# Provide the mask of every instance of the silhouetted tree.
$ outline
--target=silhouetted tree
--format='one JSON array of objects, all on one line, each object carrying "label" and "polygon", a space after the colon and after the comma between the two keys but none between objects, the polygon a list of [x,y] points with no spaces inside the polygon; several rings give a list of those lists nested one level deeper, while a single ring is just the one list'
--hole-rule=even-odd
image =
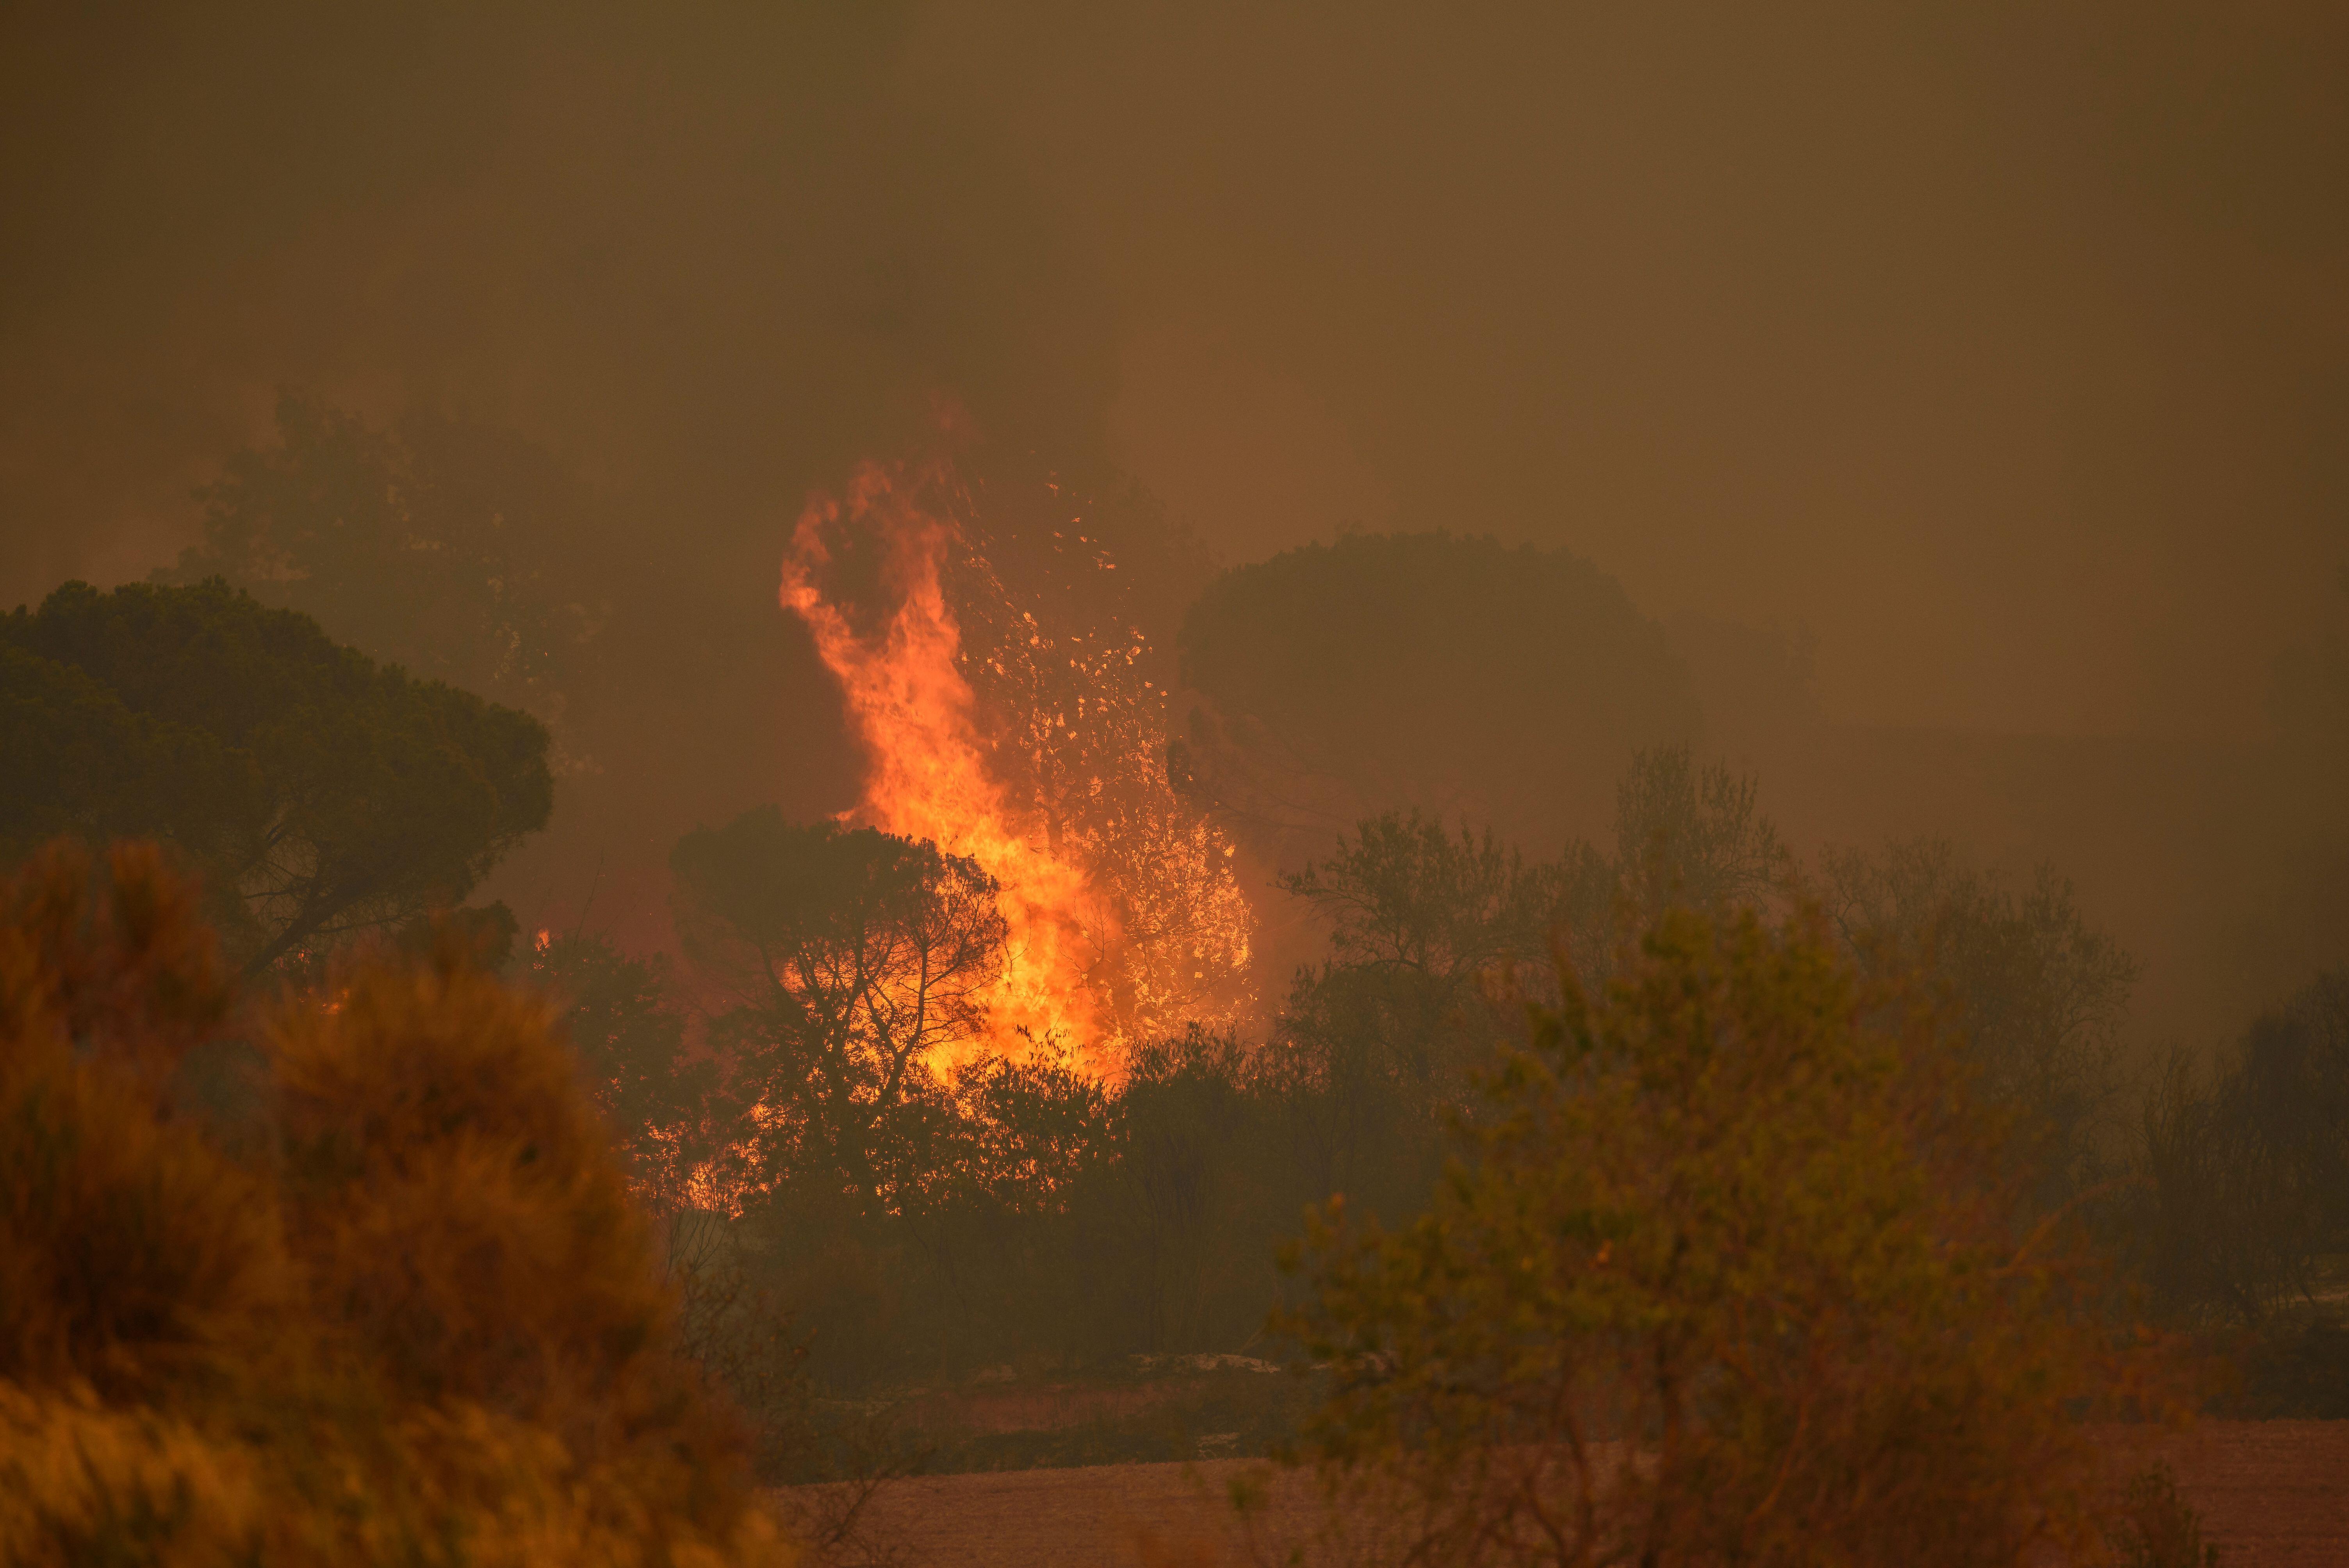
[{"label": "silhouetted tree", "polygon": [[1668,747],[1639,752],[1618,787],[1615,873],[1618,888],[1633,910],[1649,917],[1672,904],[1715,913],[1741,906],[1766,907],[1787,890],[1795,863],[1769,819],[1760,813],[1758,779],[1733,773],[1723,765],[1698,766],[1686,747]]},{"label": "silhouetted tree", "polygon": [[1864,965],[1884,975],[1922,966],[1947,988],[1982,1095],[2016,1114],[2016,1156],[2039,1171],[2036,1191],[2047,1205],[2067,1201],[2112,1173],[2117,1159],[2118,1054],[2136,963],[2079,912],[2072,885],[2045,866],[2019,892],[1965,864],[1947,841],[1921,840],[1892,844],[1878,852],[1830,851],[1823,861],[1820,887],[1839,935]]},{"label": "silhouetted tree", "polygon": [[1334,853],[1279,880],[1284,891],[1310,903],[1330,924],[1334,964],[1410,972],[1449,982],[1504,965],[1540,961],[1560,926],[1588,915],[1605,902],[1605,872],[1586,851],[1576,851],[1556,863],[1528,862],[1519,850],[1497,844],[1489,828],[1480,837],[1464,823],[1455,836],[1415,808],[1363,820],[1351,840],[1340,837]]},{"label": "silhouetted tree", "polygon": [[2261,1327],[2282,1309],[2310,1306],[2327,1284],[2325,1264],[2349,1250],[2349,969],[2333,969],[2252,1024],[2210,1080],[2199,1081],[2183,1061],[2176,1061],[2148,1099],[2146,1122],[2151,1281],[2166,1306],[2187,1316]]},{"label": "silhouetted tree", "polygon": [[126,586],[107,593],[77,583],[0,620],[0,848],[20,851],[48,833],[157,835],[185,853],[211,882],[215,910],[249,974],[364,930],[395,925],[430,907],[456,904],[523,835],[545,825],[553,799],[545,730],[534,718],[437,683],[422,683],[334,643],[305,615],[264,608],[217,580],[186,588]]},{"label": "silhouetted tree", "polygon": [[1440,1162],[1443,1118],[1468,1097],[1468,1070],[1511,1025],[1511,1009],[1492,1005],[1504,978],[1544,975],[1552,943],[1591,923],[1610,897],[1609,869],[1579,845],[1558,861],[1536,862],[1464,825],[1454,833],[1414,809],[1364,820],[1330,855],[1280,879],[1283,890],[1312,905],[1330,925],[1330,957],[1296,975],[1271,1046],[1296,1078],[1292,1135],[1318,1163],[1318,1194],[1346,1191],[1362,1210],[1412,1212],[1423,1199]]},{"label": "silhouetted tree", "polygon": [[927,1179],[925,1145],[943,1134],[945,1085],[932,1068],[933,1056],[972,1042],[985,1024],[987,990],[1001,977],[1006,929],[993,881],[973,862],[875,830],[787,823],[773,807],[753,810],[723,828],[688,833],[674,850],[678,926],[687,954],[723,999],[711,1022],[712,1040],[730,1058],[730,1094],[745,1117],[745,1177],[758,1186],[796,1176],[843,1183],[870,1205],[909,1200]]}]

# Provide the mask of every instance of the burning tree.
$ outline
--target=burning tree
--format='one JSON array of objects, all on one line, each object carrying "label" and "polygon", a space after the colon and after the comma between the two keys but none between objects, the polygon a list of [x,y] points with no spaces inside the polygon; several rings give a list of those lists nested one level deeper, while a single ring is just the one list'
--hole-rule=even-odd
[{"label": "burning tree", "polygon": [[1065,527],[986,521],[1013,509],[981,506],[948,467],[864,467],[842,498],[819,497],[800,519],[785,566],[781,602],[805,621],[841,686],[871,767],[855,819],[971,860],[995,882],[1006,931],[1001,979],[989,992],[991,1043],[1007,1051],[1043,1038],[1079,1048],[1098,1070],[1115,1067],[1123,1044],[1176,1031],[1189,1020],[1227,1025],[1251,1011],[1251,915],[1232,870],[1232,845],[1170,788],[1164,763],[1166,691],[1147,675],[1149,641],[1114,581],[1117,565],[1072,509]]},{"label": "burning tree", "polygon": [[730,1156],[752,1189],[802,1173],[873,1206],[895,1206],[936,1163],[923,1159],[924,1131],[947,1119],[946,1087],[932,1065],[973,1045],[987,1028],[986,994],[1001,976],[1006,930],[998,884],[972,861],[874,830],[786,823],[772,807],[681,840],[671,860],[679,882],[678,930],[688,954],[734,1001],[712,1023],[712,1040],[728,1057],[749,1137]]}]

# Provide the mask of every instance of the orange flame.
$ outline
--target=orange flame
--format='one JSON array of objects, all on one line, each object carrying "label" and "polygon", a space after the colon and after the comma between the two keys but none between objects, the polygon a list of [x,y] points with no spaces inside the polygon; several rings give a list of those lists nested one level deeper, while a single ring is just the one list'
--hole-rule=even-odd
[{"label": "orange flame", "polygon": [[[988,768],[974,716],[975,696],[959,669],[962,633],[941,584],[941,565],[957,533],[954,524],[925,506],[917,493],[920,480],[868,462],[856,472],[844,501],[823,496],[812,501],[799,520],[783,569],[781,603],[808,625],[823,660],[842,684],[849,714],[872,758],[857,819],[895,835],[934,841],[948,852],[970,858],[997,881],[1008,934],[1005,973],[992,997],[989,1046],[1011,1052],[1049,1037],[1090,1055],[1102,1043],[1097,998],[1088,976],[1098,954],[1087,937],[1084,914],[1092,905],[1085,872],[1019,831],[1003,787]],[[845,521],[870,531],[885,547],[884,578],[895,604],[876,628],[860,634],[846,609],[826,598],[813,574],[833,562],[824,531]]]}]

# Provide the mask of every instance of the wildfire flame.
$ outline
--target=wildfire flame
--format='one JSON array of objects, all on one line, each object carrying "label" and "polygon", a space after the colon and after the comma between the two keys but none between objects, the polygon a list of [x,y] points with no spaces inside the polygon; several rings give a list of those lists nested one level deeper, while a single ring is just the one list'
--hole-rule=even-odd
[{"label": "wildfire flame", "polygon": [[[1195,1023],[1228,1027],[1253,1011],[1248,975],[1253,917],[1237,885],[1228,841],[1173,793],[1164,766],[1165,693],[1140,677],[1144,638],[1132,626],[1046,624],[1052,605],[1009,588],[980,549],[988,542],[965,493],[941,464],[909,469],[866,463],[840,498],[817,497],[799,518],[783,570],[781,602],[808,625],[872,761],[854,819],[974,860],[997,882],[1008,934],[1005,974],[991,998],[988,1047],[1014,1053],[1048,1037],[1073,1049],[1097,1071],[1115,1072],[1124,1043]],[[853,575],[876,550],[879,579],[854,597],[881,602],[877,615],[826,591],[829,579]],[[983,646],[968,648],[953,588],[978,608]],[[1089,568],[1115,571],[1104,552],[1091,552]]]},{"label": "wildfire flame", "polygon": [[[857,817],[888,833],[936,842],[945,851],[971,858],[1000,885],[999,905],[1008,927],[1005,974],[992,1001],[992,1046],[1007,1050],[1048,1036],[1084,1050],[1100,1036],[1081,914],[1091,905],[1084,872],[1015,830],[1004,788],[987,767],[974,714],[975,696],[958,668],[962,633],[942,589],[941,568],[956,534],[951,523],[926,509],[901,477],[874,463],[858,470],[843,500],[819,497],[800,518],[783,571],[781,602],[808,624],[823,660],[841,682],[851,718],[873,760]],[[885,547],[884,582],[895,603],[876,632],[859,634],[843,608],[825,599],[813,575],[833,559],[824,532],[843,521],[873,531]]]}]

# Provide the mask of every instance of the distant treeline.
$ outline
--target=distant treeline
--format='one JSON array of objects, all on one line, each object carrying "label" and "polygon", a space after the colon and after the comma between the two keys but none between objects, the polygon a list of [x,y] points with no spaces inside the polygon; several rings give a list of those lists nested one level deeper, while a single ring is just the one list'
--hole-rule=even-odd
[{"label": "distant treeline", "polygon": [[[1206,1034],[1138,1045],[1120,1079],[1092,1078],[1045,1043],[1018,1060],[976,1050],[976,1019],[955,1002],[1000,937],[976,867],[872,831],[788,824],[770,810],[687,838],[675,856],[685,970],[629,958],[593,936],[556,937],[520,960],[536,982],[575,999],[571,1029],[633,1147],[643,1191],[672,1212],[723,1201],[723,1255],[792,1314],[817,1386],[839,1396],[954,1377],[990,1366],[1066,1371],[1139,1355],[1264,1349],[1267,1314],[1294,1290],[1278,1261],[1309,1209],[1342,1193],[1350,1212],[1399,1224],[1426,1207],[1477,1115],[1478,1084],[1566,971],[1595,984],[1662,909],[1812,908],[1860,973],[1888,983],[1915,972],[1965,1045],[1967,1089],[2001,1118],[2004,1165],[2037,1215],[2081,1218],[2173,1322],[2318,1345],[2331,1332],[2319,1303],[2349,1229],[2340,1130],[2349,1125],[2349,1017],[2336,975],[2253,1030],[2242,1057],[2207,1082],[2180,1065],[2150,1088],[2129,1079],[2119,1052],[2134,965],[2080,916],[2070,886],[2050,870],[2018,886],[1969,866],[1948,843],[1908,842],[1798,866],[1757,809],[1755,782],[1669,750],[1642,754],[1620,789],[1616,841],[1535,861],[1479,833],[1403,810],[1371,820],[1283,884],[1327,923],[1328,956],[1301,972],[1261,1040]],[[2258,1398],[2329,1408],[2335,1393],[2294,1374]],[[960,1067],[929,1053],[961,1039]]]}]

